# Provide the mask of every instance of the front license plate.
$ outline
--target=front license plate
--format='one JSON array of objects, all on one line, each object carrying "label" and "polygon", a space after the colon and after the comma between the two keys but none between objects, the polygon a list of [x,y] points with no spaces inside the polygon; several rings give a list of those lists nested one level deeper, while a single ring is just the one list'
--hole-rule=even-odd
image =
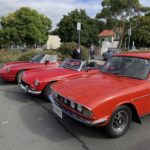
[{"label": "front license plate", "polygon": [[63,115],[62,117],[62,109],[56,105],[54,103],[53,105],[53,110],[62,120]]}]

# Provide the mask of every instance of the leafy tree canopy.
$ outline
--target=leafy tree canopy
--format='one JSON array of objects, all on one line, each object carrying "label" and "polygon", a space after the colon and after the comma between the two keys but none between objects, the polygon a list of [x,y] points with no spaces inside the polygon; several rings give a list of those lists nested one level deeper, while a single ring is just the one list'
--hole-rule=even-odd
[{"label": "leafy tree canopy", "polygon": [[58,29],[56,30],[59,35],[61,38],[62,42],[72,42],[70,41],[78,42],[78,38],[77,27],[77,22],[81,22],[81,44],[88,46],[92,43],[97,44],[98,40],[97,36],[100,31],[102,30],[103,26],[103,22],[99,21],[95,19],[92,19],[87,15],[85,10],[80,10],[76,9],[74,10],[67,14],[69,15],[64,15],[60,22],[58,24]]},{"label": "leafy tree canopy", "polygon": [[140,18],[138,22],[138,26],[132,30],[132,40],[135,41],[135,45],[138,47],[150,47],[150,14],[148,14]]},{"label": "leafy tree canopy", "polygon": [[126,31],[124,30],[127,30],[132,27],[131,26],[132,22],[131,22],[130,21],[133,19],[131,18],[138,19],[141,15],[146,14],[150,12],[150,7],[144,7],[140,4],[139,0],[103,0],[102,3],[102,7],[103,7],[101,12],[97,13],[96,18],[102,19],[106,19],[106,28],[113,28],[113,29],[122,27],[122,31],[119,43],[119,47],[121,47],[122,43],[122,41],[124,37]]},{"label": "leafy tree canopy", "polygon": [[41,14],[40,14],[35,10],[28,7],[23,7],[21,8],[15,12],[1,18],[1,23],[0,21],[2,28],[2,34],[1,34],[5,42],[7,41],[7,44],[17,44],[24,45],[24,44],[28,45],[39,44],[43,44],[46,42],[47,38],[48,30],[51,29],[51,24],[52,24],[51,20],[47,17]]}]

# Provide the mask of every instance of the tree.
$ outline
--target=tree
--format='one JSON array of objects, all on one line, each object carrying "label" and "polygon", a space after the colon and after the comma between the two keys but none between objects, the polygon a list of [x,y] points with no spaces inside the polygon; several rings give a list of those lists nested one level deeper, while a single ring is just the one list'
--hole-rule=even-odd
[{"label": "tree", "polygon": [[[114,29],[120,28],[120,27],[122,28],[122,32],[120,38],[119,44],[118,47],[121,47],[123,38],[124,38],[125,32],[126,29],[131,28],[131,24],[130,23],[128,24],[133,17],[134,18],[138,17],[141,13],[141,12],[146,13],[149,11],[150,11],[150,8],[148,7],[144,7],[140,4],[139,0],[107,0],[103,0],[102,3],[103,8],[101,12],[96,15],[97,18],[106,19],[106,27],[107,27],[109,22],[113,23],[111,24]],[[129,25],[128,27],[125,25]]]},{"label": "tree", "polygon": [[8,45],[11,44],[25,45],[44,44],[47,40],[48,36],[48,30],[51,29],[51,20],[47,17],[41,14],[40,14],[35,10],[31,9],[27,7],[23,7],[21,8],[15,12],[10,14],[7,16],[1,18],[1,22],[3,39],[5,39],[5,42],[6,40]]},{"label": "tree", "polygon": [[92,43],[97,44],[98,40],[98,33],[102,30],[103,26],[103,24],[102,22],[95,19],[92,19],[87,15],[85,10],[80,10],[76,9],[67,14],[69,15],[64,15],[64,16],[58,24],[58,27],[57,32],[59,35],[63,43],[64,42],[70,42],[75,41],[73,42],[78,42],[77,26],[77,22],[81,22],[81,44],[88,46]]},{"label": "tree", "polygon": [[135,41],[135,45],[138,47],[150,47],[150,14],[148,14],[146,15],[141,17],[138,22],[138,26],[132,30],[132,41]]}]

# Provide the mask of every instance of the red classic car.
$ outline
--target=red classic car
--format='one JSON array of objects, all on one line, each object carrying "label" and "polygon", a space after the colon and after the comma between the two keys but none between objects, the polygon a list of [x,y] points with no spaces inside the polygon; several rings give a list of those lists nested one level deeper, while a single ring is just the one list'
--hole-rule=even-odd
[{"label": "red classic car", "polygon": [[0,72],[0,78],[7,81],[18,81],[19,79],[19,78],[23,72],[23,71],[37,68],[41,68],[49,66],[50,67],[55,67],[59,65],[57,61],[57,56],[55,55],[39,54],[38,54],[29,61],[25,61],[11,62],[6,64],[1,67]]},{"label": "red classic car", "polygon": [[92,75],[83,76],[79,78],[75,78],[64,80],[52,85],[51,88],[52,94],[48,96],[53,104],[53,111],[62,119],[64,114],[65,114],[78,121],[88,125],[95,126],[101,126],[105,127],[107,135],[110,137],[117,137],[123,135],[127,130],[132,120],[138,123],[142,123],[141,122],[140,118],[145,115],[150,114],[150,74],[149,76],[150,68],[150,53],[127,53],[122,54],[117,54],[110,58],[104,65],[102,69],[99,73]]},{"label": "red classic car", "polygon": [[21,80],[20,85],[23,90],[29,93],[34,94],[43,94],[44,97],[47,98],[51,92],[50,89],[50,85],[55,82],[61,80],[65,78],[84,75],[91,74],[93,74],[99,71],[94,65],[96,64],[94,62],[90,63],[91,67],[87,69],[86,63],[87,62],[74,59],[67,59],[59,66],[61,67],[53,68],[36,69],[29,71],[25,71],[21,77]]}]

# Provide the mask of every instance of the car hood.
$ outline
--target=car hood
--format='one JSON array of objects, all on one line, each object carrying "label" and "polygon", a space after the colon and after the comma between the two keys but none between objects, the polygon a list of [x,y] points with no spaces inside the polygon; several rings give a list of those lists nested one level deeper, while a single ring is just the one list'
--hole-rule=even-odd
[{"label": "car hood", "polygon": [[78,74],[82,74],[82,72],[77,71],[69,69],[59,67],[57,68],[52,68],[48,67],[46,68],[36,69],[28,71],[25,71],[23,76],[22,77],[23,80],[30,84],[34,82],[35,80],[36,79],[40,81],[41,82],[48,82],[52,80],[59,80],[61,77],[61,79],[66,77],[68,76],[72,76]]},{"label": "car hood", "polygon": [[54,62],[48,63],[46,66],[44,63],[40,63],[28,61],[20,61],[16,62],[13,62],[5,64],[4,67],[10,67],[16,70],[29,69],[43,68],[48,67],[58,67],[59,63],[58,62]]},{"label": "car hood", "polygon": [[32,62],[28,61],[17,61],[15,62],[10,62],[5,64],[5,66],[16,66],[14,65],[18,66],[17,65],[30,64]]},{"label": "car hood", "polygon": [[65,97],[71,99],[75,100],[76,102],[87,106],[87,105],[92,106],[90,105],[94,105],[94,101],[96,103],[100,102],[99,103],[106,101],[105,100],[115,99],[113,98],[117,97],[131,93],[136,91],[138,92],[136,87],[138,87],[139,91],[142,87],[142,83],[145,81],[141,80],[131,79],[126,77],[122,77],[114,75],[110,75],[102,73],[98,73],[94,75],[89,75],[84,77],[73,79],[69,79],[62,82],[57,83],[53,85],[52,86],[53,89],[60,94]]}]

